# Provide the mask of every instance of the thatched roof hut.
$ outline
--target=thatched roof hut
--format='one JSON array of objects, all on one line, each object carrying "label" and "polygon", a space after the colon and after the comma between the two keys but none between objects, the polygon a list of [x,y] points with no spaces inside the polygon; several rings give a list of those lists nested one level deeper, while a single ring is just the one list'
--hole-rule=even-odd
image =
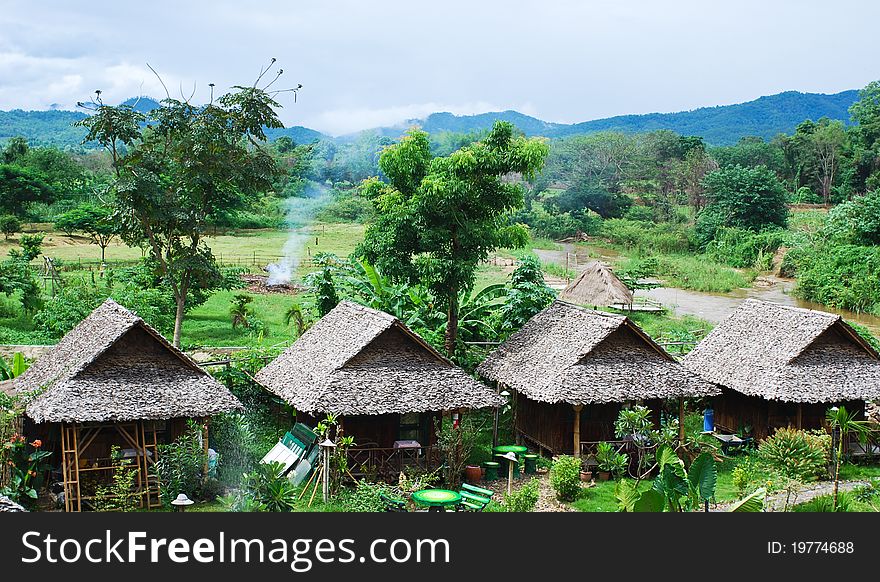
[{"label": "thatched roof hut", "polygon": [[487,378],[504,384],[533,400],[550,403],[586,404],[631,401],[659,398],[700,397],[717,394],[717,388],[684,369],[664,350],[627,317],[587,309],[561,301],[557,301],[536,315],[485,360],[478,368],[478,373]]},{"label": "thatched roof hut", "polygon": [[843,400],[870,400],[880,397],[880,355],[838,315],[750,299],[744,302],[724,321],[712,330],[683,360],[684,366],[707,380],[751,396],[791,402],[835,402]]},{"label": "thatched roof hut", "polygon": [[[122,453],[135,461],[137,491],[142,505],[149,508],[159,506],[159,489],[151,468],[158,459],[160,441],[170,439],[184,430],[188,418],[204,419],[219,413],[241,409],[241,404],[232,393],[135,314],[108,299],[70,332],[46,354],[40,357],[20,376],[12,381],[17,393],[37,392],[24,409],[26,416],[37,424],[32,430],[39,432],[48,450],[55,450],[52,459],[61,463],[66,511],[79,511],[98,496],[96,487],[100,474],[109,475],[114,468],[109,458],[114,446],[123,446]],[[79,477],[84,470],[89,472],[89,480]]]},{"label": "thatched roof hut", "polygon": [[449,410],[463,408],[480,408],[500,405],[503,401],[493,391],[454,365],[394,316],[347,301],[342,301],[304,334],[288,349],[256,375],[256,379],[269,390],[285,400],[299,411],[310,413],[332,413],[342,415],[376,415]]},{"label": "thatched roof hut", "polygon": [[580,305],[603,307],[619,305],[626,306],[633,304],[633,296],[631,292],[614,274],[609,267],[599,261],[595,261],[588,264],[584,271],[565,288],[559,295],[560,300]]},{"label": "thatched roof hut", "polygon": [[724,397],[716,401],[715,422],[737,431],[737,425],[746,422],[760,439],[774,427],[789,424],[805,427],[822,425],[825,410],[832,405],[849,403],[848,408],[863,412],[864,401],[880,398],[880,355],[838,315],[751,299],[742,303],[728,318],[712,330],[683,360],[684,367],[706,379],[726,388]]},{"label": "thatched roof hut", "polygon": [[555,453],[564,452],[579,455],[587,441],[614,439],[613,424],[622,403],[636,401],[656,403],[655,409],[659,409],[659,401],[670,398],[701,397],[717,394],[718,388],[686,370],[627,317],[591,310],[557,300],[530,320],[482,363],[478,369],[478,374],[514,389],[516,398],[515,426],[518,434],[540,447]]},{"label": "thatched roof hut", "polygon": [[36,422],[91,422],[143,420],[160,420],[184,417],[205,417],[241,408],[241,404],[227,389],[139,317],[109,298],[57,344],[50,352],[36,360],[30,368],[12,382],[18,393],[41,389],[45,390],[27,405],[26,414]]}]

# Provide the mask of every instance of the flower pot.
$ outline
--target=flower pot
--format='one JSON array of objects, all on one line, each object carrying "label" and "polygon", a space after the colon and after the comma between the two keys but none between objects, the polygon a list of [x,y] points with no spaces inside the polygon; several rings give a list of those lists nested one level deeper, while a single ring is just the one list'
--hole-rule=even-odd
[{"label": "flower pot", "polygon": [[600,481],[606,481],[610,480],[611,476],[611,472],[607,471],[599,471],[598,473],[598,477]]},{"label": "flower pot", "polygon": [[590,471],[580,471],[580,477],[581,481],[588,482],[592,480],[592,472]]},{"label": "flower pot", "polygon": [[482,471],[480,467],[476,465],[468,465],[465,470],[465,481],[472,484],[476,484],[480,482],[482,475]]}]

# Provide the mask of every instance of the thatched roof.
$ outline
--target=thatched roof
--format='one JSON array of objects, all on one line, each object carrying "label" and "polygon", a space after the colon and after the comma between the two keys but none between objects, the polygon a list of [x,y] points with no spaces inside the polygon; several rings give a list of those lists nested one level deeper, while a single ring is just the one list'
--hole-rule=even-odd
[{"label": "thatched roof", "polygon": [[332,413],[346,415],[439,411],[460,408],[478,408],[500,405],[504,401],[490,389],[455,366],[396,318],[386,313],[344,300],[313,326],[282,354],[257,374],[255,378],[269,390],[287,401],[298,410],[310,413]]},{"label": "thatched roof", "polygon": [[645,399],[706,396],[719,393],[716,387],[685,370],[668,354],[627,317],[590,310],[561,301],[556,301],[531,319],[481,364],[477,371],[484,377],[501,382],[533,400],[551,403],[583,404],[632,401]]},{"label": "thatched roof", "polygon": [[744,302],[725,320],[716,327],[684,358],[682,365],[708,380],[745,394],[775,400],[812,403],[851,400],[868,400],[880,397],[880,360],[877,353],[838,315],[750,299]]},{"label": "thatched roof", "polygon": [[631,305],[633,301],[632,293],[614,274],[609,267],[599,261],[595,261],[588,264],[585,270],[560,293],[559,298],[564,301],[581,305],[601,307],[616,305]]},{"label": "thatched roof", "polygon": [[16,391],[23,392],[45,389],[25,407],[27,415],[37,422],[72,422],[154,420],[182,417],[203,417],[241,408],[241,404],[228,390],[139,317],[113,301],[108,299],[62,339],[50,352],[37,359],[25,373],[14,380]]},{"label": "thatched roof", "polygon": [[22,506],[3,495],[0,495],[0,512],[26,512],[27,510]]}]

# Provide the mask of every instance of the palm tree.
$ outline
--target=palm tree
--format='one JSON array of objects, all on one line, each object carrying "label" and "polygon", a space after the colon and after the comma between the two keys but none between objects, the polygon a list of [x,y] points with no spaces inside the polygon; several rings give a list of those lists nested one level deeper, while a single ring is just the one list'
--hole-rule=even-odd
[{"label": "palm tree", "polygon": [[838,502],[840,464],[842,459],[844,443],[850,433],[855,434],[863,443],[868,433],[868,427],[865,421],[855,420],[856,412],[850,413],[842,406],[829,408],[826,419],[832,431],[832,435],[836,437],[836,446],[834,446],[834,474],[833,497],[833,511],[837,512]]}]

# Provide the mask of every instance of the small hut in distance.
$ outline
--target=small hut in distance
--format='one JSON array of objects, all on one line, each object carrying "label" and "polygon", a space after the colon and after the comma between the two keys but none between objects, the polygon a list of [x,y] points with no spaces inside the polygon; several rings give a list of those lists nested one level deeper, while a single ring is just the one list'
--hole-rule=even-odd
[{"label": "small hut in distance", "polygon": [[134,313],[108,299],[62,339],[51,351],[36,360],[33,365],[12,383],[17,393],[37,391],[38,395],[26,405],[26,421],[37,424],[25,427],[25,431],[40,438],[54,454],[49,460],[59,465],[64,488],[66,511],[78,511],[90,505],[97,485],[112,474],[111,447],[118,444],[137,470],[137,494],[144,508],[160,506],[158,484],[150,469],[158,458],[157,444],[169,441],[185,430],[187,418],[205,419],[218,413],[241,409],[241,404],[227,389]]},{"label": "small hut in distance", "polygon": [[583,272],[566,287],[559,295],[560,300],[579,305],[599,307],[614,307],[627,309],[632,307],[633,301],[633,294],[607,266],[598,260],[588,264]]},{"label": "small hut in distance", "polygon": [[751,299],[747,299],[730,316],[711,331],[681,362],[688,370],[722,387],[722,395],[714,400],[714,418],[717,427],[730,432],[747,432],[759,440],[768,437],[777,428],[789,426],[806,429],[824,427],[827,409],[833,406],[845,406],[848,411],[864,416],[865,401],[880,398],[880,355],[851,327],[838,315]]}]

